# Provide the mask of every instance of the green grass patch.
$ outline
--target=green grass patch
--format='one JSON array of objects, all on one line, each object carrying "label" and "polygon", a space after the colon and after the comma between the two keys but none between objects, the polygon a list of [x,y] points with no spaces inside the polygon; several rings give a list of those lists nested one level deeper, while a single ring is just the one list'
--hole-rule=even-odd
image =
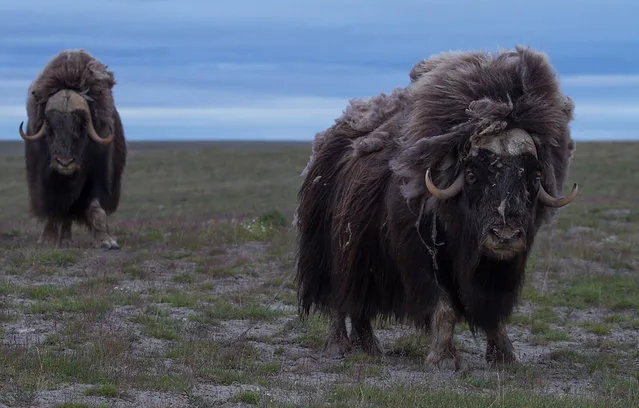
[{"label": "green grass patch", "polygon": [[35,303],[29,308],[29,313],[39,314],[43,314],[46,319],[57,317],[63,313],[81,313],[89,317],[93,320],[101,320],[113,307],[113,300],[106,298],[97,298],[90,296],[84,296],[76,298],[62,298],[50,300],[42,300]]},{"label": "green grass patch", "polygon": [[259,392],[253,391],[243,391],[236,394],[228,400],[230,402],[239,403],[243,403],[253,405],[259,405],[261,398]]},{"label": "green grass patch", "polygon": [[165,356],[166,358],[178,360],[188,368],[201,381],[211,382],[217,385],[230,385],[234,383],[265,384],[265,380],[281,371],[281,362],[266,358],[256,347],[246,343],[227,344],[205,340],[193,340],[177,343],[171,346]]},{"label": "green grass patch", "polygon": [[116,386],[108,384],[106,385],[102,385],[89,388],[85,390],[84,394],[88,396],[95,396],[109,398],[117,398],[120,394]]},{"label": "green grass patch", "polygon": [[619,355],[606,353],[602,352],[589,354],[584,353],[571,349],[562,349],[551,352],[550,356],[551,360],[561,364],[567,364],[582,367],[586,367],[589,375],[596,371],[611,369],[613,370],[619,368],[619,359],[624,357]]},{"label": "green grass patch", "polygon": [[192,274],[187,273],[183,273],[183,274],[174,275],[171,279],[173,282],[178,283],[185,284],[189,284],[194,283],[195,279]]},{"label": "green grass patch", "polygon": [[140,265],[134,264],[129,264],[122,267],[122,272],[131,279],[146,279],[150,277],[150,273],[142,268]]},{"label": "green grass patch", "polygon": [[585,328],[588,332],[598,335],[603,336],[610,334],[611,330],[610,329],[607,325],[599,323],[587,322],[581,324],[581,326]]},{"label": "green grass patch", "polygon": [[572,336],[565,329],[563,330],[549,327],[551,326],[546,323],[540,322],[533,322],[531,328],[531,333],[533,334],[534,338],[533,342],[536,344],[547,344],[553,341],[568,341],[572,340]]},{"label": "green grass patch", "polygon": [[180,326],[178,322],[170,318],[163,312],[155,308],[156,309],[149,310],[148,313],[142,314],[135,317],[131,318],[132,322],[142,325],[144,334],[154,338],[170,340],[179,340],[179,328]]},{"label": "green grass patch", "polygon": [[11,229],[13,230],[2,231],[4,232],[0,233],[0,236],[6,239],[10,239],[19,237],[21,233],[19,230]]},{"label": "green grass patch", "polygon": [[156,374],[158,375],[144,373],[137,376],[132,379],[132,384],[135,388],[165,392],[185,393],[192,388],[192,383],[189,381],[188,376],[181,374]]},{"label": "green grass patch", "polygon": [[382,366],[379,365],[379,359],[376,358],[364,353],[355,353],[349,355],[344,359],[333,364],[328,371],[335,373],[345,374],[353,380],[359,382],[367,378],[374,377],[381,377],[384,371]]},{"label": "green grass patch", "polygon": [[9,282],[4,280],[0,280],[0,296],[6,296],[13,293],[17,290],[15,285]]},{"label": "green grass patch", "polygon": [[70,296],[77,294],[70,288],[61,288],[53,285],[45,284],[40,285],[36,285],[25,287],[21,289],[22,294],[28,298],[38,300],[46,300],[50,298],[60,298]]},{"label": "green grass patch", "polygon": [[315,350],[319,350],[323,348],[326,338],[328,327],[328,320],[325,316],[318,314],[311,314],[303,318],[297,318],[287,322],[283,330],[287,333],[292,333],[295,337],[297,343],[304,347],[310,348]]},{"label": "green grass patch", "polygon": [[[328,397],[328,401],[334,407],[364,407],[373,406],[382,408],[411,407],[448,407],[471,408],[506,407],[524,407],[529,408],[556,407],[603,408],[607,407],[606,402],[602,401],[592,401],[576,397],[555,397],[543,396],[533,392],[524,392],[516,390],[496,390],[486,395],[468,394],[450,390],[430,389],[406,385],[399,385],[387,387],[377,387],[363,384],[350,386],[340,385],[333,388]],[[312,407],[323,406],[319,402]]]},{"label": "green grass patch", "polygon": [[398,338],[391,344],[389,352],[390,354],[404,356],[412,358],[421,358],[425,357],[430,345],[429,344],[426,337],[423,333],[411,333]]},{"label": "green grass patch", "polygon": [[639,329],[639,319],[633,314],[615,314],[608,317],[604,320],[607,323],[613,323],[624,329]]},{"label": "green grass patch", "polygon": [[50,337],[47,343],[40,347],[11,346],[5,345],[0,347],[0,378],[12,379],[20,388],[34,390],[71,382],[90,384],[117,384],[121,379],[121,373],[118,369],[128,348],[128,342],[124,339],[116,337],[105,337],[96,342],[84,345],[80,348],[68,350],[61,346],[61,340]]},{"label": "green grass patch", "polygon": [[639,308],[639,277],[623,275],[617,276],[605,276],[594,275],[580,277],[566,284],[564,289],[561,289],[556,295],[555,300],[558,306],[569,306],[585,308],[590,307],[606,307],[615,310],[635,309]]},{"label": "green grass patch", "polygon": [[205,324],[218,324],[220,320],[250,320],[254,321],[267,320],[271,320],[286,315],[283,311],[270,308],[251,297],[246,297],[234,302],[228,299],[213,299],[212,304],[204,309],[199,315],[190,317],[190,319],[197,322]]},{"label": "green grass patch", "polygon": [[145,241],[152,242],[160,242],[164,240],[164,234],[162,231],[155,229],[150,229],[142,231],[142,236]]},{"label": "green grass patch", "polygon": [[165,259],[174,260],[179,260],[187,258],[193,255],[191,251],[171,251],[167,253],[164,256]]},{"label": "green grass patch", "polygon": [[49,252],[45,252],[40,254],[37,259],[41,264],[65,268],[71,266],[77,262],[77,256],[71,252],[53,251]]},{"label": "green grass patch", "polygon": [[588,275],[561,282],[555,291],[543,294],[529,285],[525,286],[522,292],[522,298],[532,301],[536,305],[544,307],[560,306],[581,309],[596,307],[603,307],[618,311],[631,310],[639,308],[639,292],[635,289],[639,287],[639,277],[624,275],[613,276],[603,275]]},{"label": "green grass patch", "polygon": [[198,302],[198,300],[196,296],[187,292],[174,289],[169,289],[160,294],[158,294],[152,297],[152,301],[159,303],[167,303],[174,307],[181,308],[192,308],[196,306]]}]

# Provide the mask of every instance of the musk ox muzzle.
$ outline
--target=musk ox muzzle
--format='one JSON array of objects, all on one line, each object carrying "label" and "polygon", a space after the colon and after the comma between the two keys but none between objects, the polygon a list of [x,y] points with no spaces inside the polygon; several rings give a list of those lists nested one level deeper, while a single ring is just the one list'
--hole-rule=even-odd
[{"label": "musk ox muzzle", "polygon": [[518,254],[524,252],[527,246],[526,238],[521,228],[505,225],[494,225],[489,228],[480,245],[485,253],[494,258],[505,260],[513,258]]}]

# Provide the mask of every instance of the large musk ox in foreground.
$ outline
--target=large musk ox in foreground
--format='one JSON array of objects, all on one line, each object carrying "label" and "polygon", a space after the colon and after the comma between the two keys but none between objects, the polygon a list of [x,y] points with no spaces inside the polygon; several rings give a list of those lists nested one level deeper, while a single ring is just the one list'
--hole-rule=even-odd
[{"label": "large musk ox in foreground", "polygon": [[107,215],[116,211],[120,199],[122,174],[126,163],[126,145],[122,122],[114,104],[111,88],[116,84],[113,74],[99,61],[83,50],[64,50],[52,59],[30,86],[27,101],[27,128],[25,133],[21,123],[19,129],[21,137],[25,140],[25,154],[31,213],[46,223],[38,242],[53,241],[57,245],[71,240],[71,226],[73,221],[87,225],[94,235],[100,247],[117,250],[118,244],[108,230]]},{"label": "large musk ox in foreground", "polygon": [[[407,320],[431,332],[432,342],[426,361],[435,366],[454,364],[458,370],[462,362],[454,344],[453,332],[455,324],[464,319],[473,330],[482,329],[487,337],[486,359],[490,364],[518,361],[504,325],[517,300],[524,277],[526,261],[540,226],[549,221],[558,208],[570,203],[577,193],[577,184],[565,198],[560,196],[575,145],[568,129],[574,110],[571,99],[563,95],[546,56],[533,50],[521,47],[500,53],[449,52],[418,62],[410,72],[411,84],[367,100],[353,100],[339,119],[327,130],[317,134],[299,193],[296,220],[299,235],[296,278],[302,317],[313,307],[331,316],[326,346],[328,353],[344,353],[354,347],[372,354],[382,353],[370,321],[377,316]],[[351,317],[350,339],[344,321]]]}]

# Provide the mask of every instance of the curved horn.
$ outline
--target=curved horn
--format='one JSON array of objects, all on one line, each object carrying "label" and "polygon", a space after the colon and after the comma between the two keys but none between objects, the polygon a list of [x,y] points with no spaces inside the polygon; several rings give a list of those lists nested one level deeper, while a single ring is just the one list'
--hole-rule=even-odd
[{"label": "curved horn", "polygon": [[557,208],[562,207],[572,202],[576,196],[578,189],[578,185],[575,183],[570,193],[566,196],[560,198],[556,198],[552,196],[541,186],[539,192],[539,201],[545,205],[551,207]]},{"label": "curved horn", "polygon": [[112,134],[105,138],[101,138],[97,133],[94,127],[92,119],[90,110],[88,108],[87,110],[88,121],[89,133],[89,137],[95,142],[104,145],[108,144],[112,141],[113,137],[113,134]]},{"label": "curved horn", "polygon": [[435,186],[431,179],[430,172],[430,168],[428,168],[425,175],[425,180],[428,190],[432,195],[441,200],[445,200],[453,197],[458,194],[461,190],[464,183],[464,176],[462,172],[449,187],[445,189],[440,189]]},{"label": "curved horn", "polygon": [[29,136],[25,134],[22,127],[23,127],[24,122],[21,122],[19,126],[19,132],[21,137],[26,141],[35,141],[43,137],[46,132],[46,122],[43,122],[43,123],[39,131],[35,134],[31,136]]}]

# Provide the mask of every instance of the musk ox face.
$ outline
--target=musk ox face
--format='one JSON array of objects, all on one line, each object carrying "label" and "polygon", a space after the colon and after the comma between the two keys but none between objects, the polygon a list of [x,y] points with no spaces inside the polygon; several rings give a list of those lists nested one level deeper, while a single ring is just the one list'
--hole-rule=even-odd
[{"label": "musk ox face", "polygon": [[20,126],[20,135],[26,142],[32,142],[44,138],[48,147],[50,158],[50,168],[63,175],[71,175],[80,169],[87,145],[92,141],[105,146],[113,140],[113,134],[103,139],[98,135],[94,127],[89,106],[85,98],[75,91],[63,90],[56,93],[49,98],[45,107],[43,123],[37,133],[31,136],[25,134],[22,129],[23,122]]},{"label": "musk ox face", "polygon": [[531,135],[520,129],[512,129],[497,135],[472,137],[468,153],[462,161],[461,170],[452,185],[444,190],[436,188],[430,178],[430,168],[426,174],[426,186],[432,194],[440,199],[456,198],[456,203],[450,207],[454,212],[453,216],[463,220],[463,225],[477,240],[479,254],[499,260],[508,260],[527,250],[532,236],[537,204],[560,207],[570,203],[575,197],[577,190],[575,186],[569,196],[557,199],[550,196],[544,189],[541,183],[543,177],[541,165],[537,156],[537,149]]},{"label": "musk ox face", "polygon": [[539,190],[541,177],[540,166],[535,157],[529,153],[513,156],[498,155],[488,150],[482,150],[478,156],[467,159],[464,166],[464,187],[460,197],[460,204],[470,226],[474,227],[482,255],[500,259],[510,259],[527,248],[527,237],[534,224],[535,207]]},{"label": "musk ox face", "polygon": [[45,136],[49,148],[50,156],[50,168],[63,175],[72,175],[80,168],[85,149],[89,141],[86,135],[88,134],[86,112],[81,110],[65,111],[52,110],[47,113],[45,121],[46,121],[48,130]]}]

